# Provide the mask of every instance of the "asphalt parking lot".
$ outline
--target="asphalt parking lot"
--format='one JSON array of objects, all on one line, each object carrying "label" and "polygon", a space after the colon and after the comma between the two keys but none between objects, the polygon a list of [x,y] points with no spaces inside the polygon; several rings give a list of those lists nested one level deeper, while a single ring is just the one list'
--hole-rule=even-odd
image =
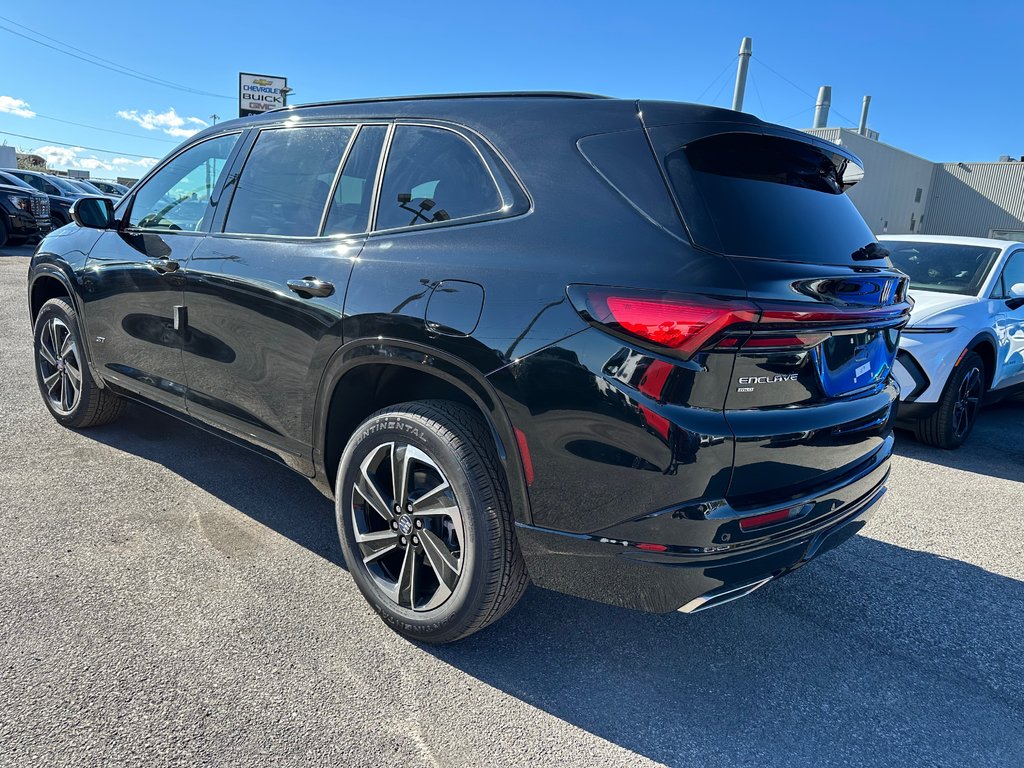
[{"label": "asphalt parking lot", "polygon": [[0,763],[17,766],[222,764],[243,765],[670,765],[674,766],[1023,765],[1024,752],[1024,401],[987,409],[967,447],[954,453],[928,449],[901,434],[888,497],[865,533],[817,562],[743,600],[703,614],[654,616],[620,610],[532,588],[506,620],[459,644],[441,649],[419,647],[384,629],[341,567],[331,504],[299,475],[143,407],[132,407],[117,425],[77,433],[60,428],[45,412],[34,383],[24,292],[28,247],[0,254],[0,758]]}]

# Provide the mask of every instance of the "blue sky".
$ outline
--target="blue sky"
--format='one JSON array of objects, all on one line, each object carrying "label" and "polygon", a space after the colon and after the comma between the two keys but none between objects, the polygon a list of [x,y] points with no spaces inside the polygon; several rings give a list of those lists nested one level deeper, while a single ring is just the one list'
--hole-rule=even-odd
[{"label": "blue sky", "polygon": [[744,109],[766,119],[797,127],[809,127],[818,85],[833,86],[832,126],[849,126],[858,119],[862,95],[873,95],[870,125],[889,143],[936,161],[983,161],[1024,154],[1024,101],[1021,97],[1022,51],[1014,42],[1024,21],[1024,2],[863,2],[822,4],[775,2],[542,2],[320,3],[251,1],[245,4],[183,0],[170,4],[108,0],[82,14],[83,4],[57,0],[43,5],[3,4],[0,25],[59,47],[58,41],[153,77],[188,87],[187,91],[141,81],[68,56],[0,29],[0,60],[6,64],[0,87],[0,140],[26,150],[44,150],[54,167],[89,167],[95,177],[134,176],[215,115],[235,117],[238,71],[288,76],[294,102],[412,93],[487,90],[581,90],[623,97],[656,98],[730,105],[739,39],[753,36],[754,55]]}]

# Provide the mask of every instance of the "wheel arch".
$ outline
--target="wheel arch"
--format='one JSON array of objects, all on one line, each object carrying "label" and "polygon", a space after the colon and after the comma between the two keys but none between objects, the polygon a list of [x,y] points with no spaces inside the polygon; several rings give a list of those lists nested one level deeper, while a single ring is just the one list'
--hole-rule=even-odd
[{"label": "wheel arch", "polygon": [[499,458],[505,470],[516,522],[532,523],[526,479],[514,428],[493,388],[483,375],[447,353],[413,342],[394,339],[356,341],[343,345],[329,361],[321,381],[313,415],[313,457],[318,483],[323,490],[332,492],[341,454],[350,436],[364,419],[379,409],[411,400],[430,399],[450,399],[468,406],[480,414],[490,429]]},{"label": "wheel arch", "polygon": [[975,352],[981,357],[985,367],[985,382],[986,392],[991,390],[994,380],[997,364],[997,343],[988,333],[980,333],[967,345],[966,350]]},{"label": "wheel arch", "polygon": [[46,266],[38,268],[32,277],[29,289],[29,303],[30,321],[34,324],[39,311],[45,302],[53,298],[63,297],[69,299],[76,311],[80,313],[77,298],[70,281],[64,273],[58,269]]}]

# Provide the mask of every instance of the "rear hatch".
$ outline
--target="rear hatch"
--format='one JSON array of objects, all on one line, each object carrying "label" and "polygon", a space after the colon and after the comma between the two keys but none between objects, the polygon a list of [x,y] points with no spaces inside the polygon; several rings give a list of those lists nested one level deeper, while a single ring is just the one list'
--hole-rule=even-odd
[{"label": "rear hatch", "polygon": [[858,159],[837,145],[735,113],[717,112],[730,119],[682,123],[674,120],[671,105],[641,104],[645,127],[690,237],[698,247],[731,260],[748,298],[749,313],[727,326],[711,344],[707,354],[730,356],[733,371],[724,400],[726,418],[735,435],[735,461],[728,496],[734,506],[761,506],[811,493],[858,471],[891,443],[891,425],[897,391],[891,375],[900,330],[909,317],[906,277],[893,268],[845,191],[862,176]]}]

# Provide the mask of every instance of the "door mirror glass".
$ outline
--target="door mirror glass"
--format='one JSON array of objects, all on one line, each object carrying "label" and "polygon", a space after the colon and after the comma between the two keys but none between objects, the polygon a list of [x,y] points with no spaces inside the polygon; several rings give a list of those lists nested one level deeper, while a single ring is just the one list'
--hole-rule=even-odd
[{"label": "door mirror glass", "polygon": [[1014,284],[1009,288],[1008,297],[1012,299],[1024,299],[1024,282]]},{"label": "door mirror glass", "polygon": [[115,220],[113,203],[107,198],[98,196],[88,196],[77,199],[70,208],[71,217],[77,225],[84,228],[99,229],[109,229],[113,227]]}]

